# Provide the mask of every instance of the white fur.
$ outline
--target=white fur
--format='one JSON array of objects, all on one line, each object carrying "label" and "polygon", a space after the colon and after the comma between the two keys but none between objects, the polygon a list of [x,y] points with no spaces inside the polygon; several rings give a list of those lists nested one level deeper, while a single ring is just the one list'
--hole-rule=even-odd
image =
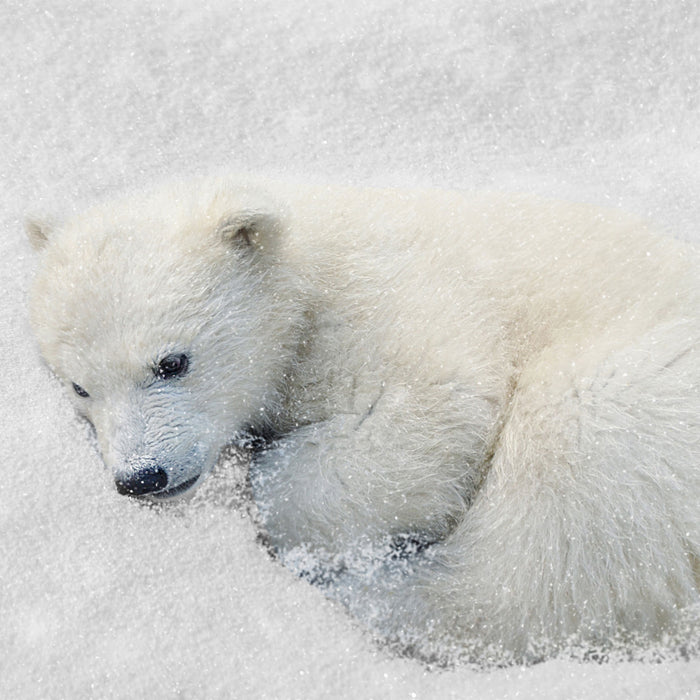
[{"label": "white fur", "polygon": [[[382,593],[388,632],[400,638],[410,626],[427,647],[435,640],[477,638],[521,655],[534,641],[547,638],[555,646],[574,634],[595,641],[626,631],[658,636],[669,629],[677,610],[697,601],[700,547],[700,287],[696,252],[614,212],[511,195],[384,191],[218,180],[177,185],[99,206],[52,232],[33,222],[28,231],[43,258],[31,301],[32,319],[43,354],[58,375],[87,389],[90,399],[75,397],[77,407],[94,423],[106,464],[118,475],[149,459],[165,468],[173,485],[207,474],[225,443],[250,428],[273,429],[279,440],[253,460],[253,481],[270,540],[282,556],[301,547],[335,555],[409,532],[436,543],[400,585]],[[157,380],[152,371],[159,358],[175,350],[191,354],[190,372],[175,381]]]}]

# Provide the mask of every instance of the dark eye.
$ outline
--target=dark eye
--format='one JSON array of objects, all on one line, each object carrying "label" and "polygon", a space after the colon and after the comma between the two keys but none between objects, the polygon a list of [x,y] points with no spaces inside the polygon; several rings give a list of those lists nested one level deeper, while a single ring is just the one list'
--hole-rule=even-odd
[{"label": "dark eye", "polygon": [[72,383],[73,388],[76,394],[79,396],[83,398],[87,398],[89,397],[89,393],[82,388],[82,387],[75,383]]},{"label": "dark eye", "polygon": [[154,371],[157,377],[164,379],[170,379],[185,374],[188,368],[189,363],[187,355],[183,354],[173,354],[161,359]]}]

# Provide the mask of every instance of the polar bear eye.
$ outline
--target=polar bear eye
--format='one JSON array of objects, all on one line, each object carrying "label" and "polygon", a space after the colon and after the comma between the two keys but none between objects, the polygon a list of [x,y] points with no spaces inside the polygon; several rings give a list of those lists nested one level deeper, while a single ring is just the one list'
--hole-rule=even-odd
[{"label": "polar bear eye", "polygon": [[189,363],[187,355],[183,354],[173,354],[161,359],[155,369],[156,376],[162,379],[167,379],[183,375],[187,371]]},{"label": "polar bear eye", "polygon": [[72,386],[74,390],[77,395],[83,398],[87,398],[89,397],[89,393],[82,388],[82,387],[77,384],[73,382]]}]

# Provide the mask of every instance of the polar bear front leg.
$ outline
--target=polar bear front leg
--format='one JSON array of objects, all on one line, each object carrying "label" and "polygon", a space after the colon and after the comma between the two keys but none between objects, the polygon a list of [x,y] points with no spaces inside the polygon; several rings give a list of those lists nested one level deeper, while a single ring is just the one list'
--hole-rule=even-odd
[{"label": "polar bear front leg", "polygon": [[296,429],[254,458],[251,474],[254,495],[271,543],[278,551],[304,545],[332,552],[342,552],[387,536],[417,533],[424,539],[434,541],[445,537],[462,515],[480,478],[487,448],[488,427],[495,423],[496,402],[478,396],[455,382],[430,385],[422,389],[399,387],[383,389],[377,400],[363,413],[338,413],[327,420]]},{"label": "polar bear front leg", "polygon": [[[251,482],[262,523],[271,545],[279,552],[303,545],[333,550],[338,542],[356,539],[360,533],[357,510],[359,505],[352,497],[353,475],[343,466],[347,441],[341,437],[344,420],[336,420],[302,427],[283,437],[256,455],[251,468]],[[371,527],[373,523],[366,523],[366,512],[359,520]]]}]

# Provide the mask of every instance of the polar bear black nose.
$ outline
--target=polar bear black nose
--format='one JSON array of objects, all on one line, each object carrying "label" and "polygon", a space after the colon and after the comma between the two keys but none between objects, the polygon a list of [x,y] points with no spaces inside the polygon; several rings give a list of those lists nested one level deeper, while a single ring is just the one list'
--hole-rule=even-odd
[{"label": "polar bear black nose", "polygon": [[157,492],[165,489],[168,483],[168,477],[166,472],[162,468],[149,465],[125,474],[115,477],[116,489],[120,494],[125,495],[139,496]]}]

